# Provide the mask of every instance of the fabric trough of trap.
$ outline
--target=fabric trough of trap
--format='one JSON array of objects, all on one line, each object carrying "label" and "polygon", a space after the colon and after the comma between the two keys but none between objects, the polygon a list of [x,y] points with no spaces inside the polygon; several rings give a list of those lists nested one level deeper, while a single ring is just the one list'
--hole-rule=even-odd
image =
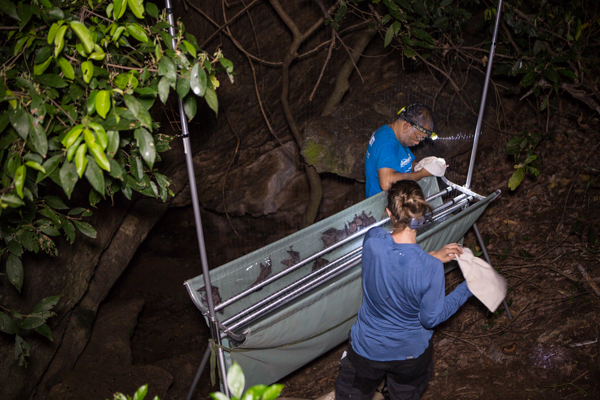
[{"label": "fabric trough of trap", "polygon": [[[362,290],[360,258],[352,268],[326,283],[316,286],[306,293],[280,308],[257,318],[239,317],[239,313],[310,274],[321,276],[336,264],[335,260],[355,250],[360,251],[364,236],[360,236],[322,256],[318,262],[314,259],[256,291],[226,306],[216,314],[219,321],[230,327],[248,318],[247,322],[232,330],[237,334],[245,333],[245,340],[236,343],[228,338],[223,339],[227,368],[234,362],[238,362],[246,374],[246,387],[258,384],[271,384],[304,365],[347,339],[350,328],[354,324],[358,310],[362,303]],[[362,226],[362,221],[373,222],[382,220],[387,201],[386,193],[382,192],[324,220],[235,260],[209,271],[212,285],[219,293],[213,297],[217,305],[254,286],[261,272],[269,272],[269,277],[293,267],[340,240],[355,230],[366,233],[368,226]],[[489,202],[496,197],[496,193],[452,215],[442,222],[437,222],[425,232],[417,236],[417,241],[425,251],[437,250],[445,244],[458,241],[481,215]],[[206,299],[202,300],[204,283],[201,275],[185,282],[187,290],[195,305],[207,316]],[[437,178],[429,177],[419,181],[427,198],[439,191]],[[438,197],[429,203],[434,208],[442,204],[442,199]],[[389,223],[382,227],[389,229]]]}]

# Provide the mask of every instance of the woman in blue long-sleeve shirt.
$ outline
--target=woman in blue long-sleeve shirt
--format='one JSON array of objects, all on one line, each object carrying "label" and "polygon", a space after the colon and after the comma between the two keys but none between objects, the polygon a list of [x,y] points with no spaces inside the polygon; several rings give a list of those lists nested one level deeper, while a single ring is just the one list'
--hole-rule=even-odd
[{"label": "woman in blue long-sleeve shirt", "polygon": [[432,355],[433,345],[431,340],[434,327],[447,319],[457,311],[471,295],[464,281],[450,294],[446,297],[443,263],[449,261],[462,251],[456,243],[445,246],[437,252],[427,253],[416,243],[416,230],[409,227],[410,219],[422,217],[429,209],[419,185],[415,181],[403,180],[393,184],[388,193],[388,211],[394,228],[391,234],[379,227],[371,229],[365,237],[362,255],[363,303],[359,311],[357,321],[352,328],[350,344],[341,361],[342,368],[336,382],[336,398],[369,400],[382,379],[387,376],[387,386],[391,399],[418,399],[428,383],[433,367]]}]

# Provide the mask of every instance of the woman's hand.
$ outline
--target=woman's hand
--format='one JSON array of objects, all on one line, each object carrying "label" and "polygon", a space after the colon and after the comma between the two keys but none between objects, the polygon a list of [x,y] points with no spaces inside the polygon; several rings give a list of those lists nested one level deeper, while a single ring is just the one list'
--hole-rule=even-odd
[{"label": "woman's hand", "polygon": [[448,262],[454,259],[459,255],[462,254],[462,250],[461,246],[456,243],[452,243],[446,245],[439,250],[434,252],[434,251],[428,253],[437,258],[444,263]]}]

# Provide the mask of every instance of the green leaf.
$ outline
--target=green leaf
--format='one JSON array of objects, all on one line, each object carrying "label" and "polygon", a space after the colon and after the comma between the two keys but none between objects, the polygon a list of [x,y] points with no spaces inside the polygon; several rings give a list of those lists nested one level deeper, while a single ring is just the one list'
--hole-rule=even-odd
[{"label": "green leaf", "polygon": [[393,25],[392,25],[387,29],[384,41],[384,47],[387,47],[391,42],[395,35],[395,32],[393,28]]},{"label": "green leaf", "polygon": [[536,76],[536,74],[534,70],[531,70],[522,78],[520,82],[520,86],[525,87],[527,87],[533,84],[535,80]]},{"label": "green leaf", "polygon": [[82,62],[81,66],[83,77],[84,82],[88,84],[89,84],[94,74],[94,66],[92,62],[93,61],[84,61],[86,62]]},{"label": "green leaf", "polygon": [[57,210],[62,210],[69,209],[69,208],[59,197],[52,195],[48,195],[44,197],[44,199],[46,203],[50,207]]},{"label": "green leaf", "polygon": [[269,386],[263,393],[260,400],[273,400],[277,398],[280,394],[284,387],[284,385],[282,384],[276,384]]},{"label": "green leaf", "polygon": [[83,144],[80,144],[76,152],[75,159],[75,163],[77,171],[77,173],[80,179],[82,177],[86,169],[88,162],[86,157],[87,153],[87,144],[85,143],[81,143]]},{"label": "green leaf", "polygon": [[53,44],[56,34],[61,24],[55,23],[52,24],[48,32],[47,41],[47,42],[49,45]]},{"label": "green leaf", "polygon": [[239,399],[242,395],[245,384],[245,378],[241,368],[235,361],[234,363],[229,369],[227,373],[227,384],[231,392],[232,396]]},{"label": "green leaf", "polygon": [[233,63],[229,60],[225,58],[222,58],[218,60],[224,68],[225,68],[227,73],[229,74],[233,72]]},{"label": "green leaf", "polygon": [[192,120],[196,114],[197,110],[197,98],[194,96],[190,95],[186,97],[185,96],[183,103],[185,113],[189,122]]},{"label": "green leaf", "polygon": [[37,121],[32,117],[30,115],[30,129],[29,136],[31,144],[38,153],[44,157],[46,156],[48,149],[48,142],[45,130],[41,123]]},{"label": "green leaf", "polygon": [[75,239],[75,228],[71,221],[67,220],[66,220],[63,225],[62,227],[66,237],[68,241],[69,241],[72,245]]},{"label": "green leaf", "polygon": [[87,223],[82,221],[74,220],[73,222],[79,231],[85,235],[91,238],[96,238],[97,233],[96,231],[91,225]]},{"label": "green leaf", "polygon": [[43,74],[50,64],[50,63],[52,60],[52,58],[47,58],[45,61],[39,64],[35,64],[34,67],[33,72],[34,70],[34,75],[39,75]]},{"label": "green leaf", "polygon": [[38,303],[33,309],[33,313],[37,313],[51,310],[58,302],[60,298],[60,296],[51,296],[45,298]]},{"label": "green leaf", "polygon": [[152,135],[144,128],[139,128],[134,131],[134,135],[137,141],[137,144],[140,150],[140,154],[148,166],[152,169],[156,156],[156,152]]},{"label": "green leaf", "polygon": [[27,366],[26,357],[29,357],[30,353],[30,346],[23,340],[21,336],[16,335],[15,340],[15,347],[14,352],[15,358],[18,362],[19,366]]},{"label": "green leaf", "polygon": [[23,253],[23,247],[20,243],[15,240],[11,240],[6,243],[6,244],[9,251],[11,253],[18,257],[21,257]]},{"label": "green leaf", "polygon": [[575,80],[577,79],[577,75],[573,72],[570,70],[562,68],[558,69],[557,71],[560,73],[568,77],[573,80]]},{"label": "green leaf", "polygon": [[85,176],[95,190],[103,196],[105,192],[105,185],[104,174],[96,162],[94,158],[88,155],[87,157],[87,167],[85,170]]},{"label": "green leaf", "polygon": [[94,130],[95,142],[98,143],[103,151],[107,149],[108,143],[108,137],[106,132],[104,128],[101,124],[91,122],[87,125]]},{"label": "green leaf", "polygon": [[143,43],[147,43],[148,42],[148,38],[143,28],[139,25],[134,23],[126,24],[126,28],[129,34],[135,38],[137,40]]},{"label": "green leaf", "polygon": [[24,165],[20,165],[22,166],[18,167],[15,173],[14,180],[15,188],[17,193],[22,200],[23,198],[23,187],[25,182],[26,170],[26,166]]},{"label": "green leaf", "polygon": [[206,92],[204,97],[207,103],[212,110],[217,114],[218,114],[218,100],[215,92],[210,86],[206,88]]},{"label": "green leaf", "polygon": [[524,169],[519,167],[513,174],[509,180],[508,183],[509,188],[514,191],[521,183],[523,181],[524,177]]},{"label": "green leaf", "polygon": [[1,196],[0,197],[0,201],[10,207],[16,208],[25,204],[18,196],[11,194],[5,194]]},{"label": "green leaf", "polygon": [[188,53],[192,55],[193,58],[196,58],[197,54],[196,49],[191,43],[186,40],[183,40],[182,43],[188,52]]},{"label": "green leaf", "polygon": [[171,86],[171,87],[175,88],[176,82],[176,66],[174,62],[167,56],[163,56],[159,62],[158,71],[159,76],[163,76],[167,78]]},{"label": "green leaf", "polygon": [[48,86],[55,88],[62,88],[68,86],[68,84],[63,78],[56,74],[46,74],[42,75],[34,76],[34,80],[39,83],[43,85]]},{"label": "green leaf", "polygon": [[61,223],[58,214],[49,207],[46,204],[43,209],[38,210],[38,213],[59,224]]},{"label": "green leaf", "polygon": [[105,133],[107,133],[108,143],[106,150],[107,157],[110,159],[114,158],[119,147],[120,143],[120,136],[118,131],[114,130],[110,130]]},{"label": "green leaf", "polygon": [[0,312],[0,331],[9,334],[14,334],[18,332],[18,328],[14,320],[10,316],[3,312]]},{"label": "green leaf", "polygon": [[66,78],[70,80],[74,80],[75,76],[74,69],[73,67],[67,59],[63,57],[57,57],[57,62],[63,73],[65,77]]},{"label": "green leaf", "polygon": [[132,196],[132,190],[131,186],[126,185],[122,187],[121,190],[124,196],[129,200],[131,200]]},{"label": "green leaf", "polygon": [[6,264],[6,268],[7,276],[10,282],[18,291],[20,294],[23,283],[24,275],[24,271],[22,263],[20,259],[11,253],[8,256]]},{"label": "green leaf", "polygon": [[9,16],[14,19],[18,21],[20,21],[16,8],[13,2],[6,0],[0,0],[0,12]]},{"label": "green leaf", "polygon": [[416,55],[417,57],[417,53],[415,50],[408,46],[404,46],[403,49],[403,55],[411,59],[415,59]]},{"label": "green leaf", "polygon": [[162,103],[165,105],[168,99],[170,88],[170,84],[167,78],[166,77],[162,77],[159,82],[158,85],[158,93]]},{"label": "green leaf", "polygon": [[17,323],[18,327],[22,329],[34,329],[39,327],[45,323],[47,319],[36,317],[27,317]]},{"label": "green leaf", "polygon": [[44,324],[34,330],[51,341],[53,341],[52,333],[50,328],[45,324]]},{"label": "green leaf", "polygon": [[106,156],[106,155],[98,143],[87,143],[89,152],[92,154],[93,158],[100,167],[106,171],[110,172],[110,164]]},{"label": "green leaf", "polygon": [[124,180],[124,173],[121,167],[117,161],[111,158],[110,163],[111,172],[109,173],[111,177],[118,179],[122,181]]},{"label": "green leaf", "polygon": [[78,37],[87,53],[90,54],[94,51],[94,41],[92,35],[84,23],[75,20],[70,22],[70,27]]},{"label": "green leaf", "polygon": [[148,390],[148,386],[147,384],[138,388],[135,393],[132,400],[143,400],[147,394]]},{"label": "green leaf", "polygon": [[143,165],[139,157],[134,156],[130,156],[129,159],[130,171],[132,175],[135,179],[135,181],[139,182],[141,181],[144,174],[143,167]]},{"label": "green leaf", "polygon": [[155,173],[154,176],[154,177],[161,188],[167,188],[170,184],[169,178],[159,173]]},{"label": "green leaf", "polygon": [[111,107],[111,95],[110,91],[104,90],[100,90],[95,97],[95,109],[102,118],[105,119]]},{"label": "green leaf", "polygon": [[55,44],[54,53],[54,57],[58,57],[62,51],[64,47],[64,37],[68,27],[67,25],[63,25],[58,28],[55,36],[54,37],[54,46]]},{"label": "green leaf", "polygon": [[115,20],[117,20],[121,18],[125,12],[127,8],[127,0],[113,0],[114,9],[114,13],[113,13]]},{"label": "green leaf", "polygon": [[27,112],[24,108],[19,108],[11,112],[9,110],[9,119],[13,127],[17,132],[22,139],[26,140],[28,135],[30,123],[29,125],[29,116]]},{"label": "green leaf", "polygon": [[190,89],[190,81],[186,77],[182,77],[178,79],[177,80],[177,87],[176,91],[180,99],[186,98],[185,97],[188,93]]},{"label": "green leaf", "polygon": [[246,391],[240,400],[260,400],[261,397],[264,392],[268,387],[265,385],[259,385],[261,384],[250,387],[247,391],[246,389]]},{"label": "green leaf", "polygon": [[143,1],[141,0],[128,0],[127,3],[130,9],[137,18],[142,19],[144,18],[144,14]]},{"label": "green leaf", "polygon": [[210,397],[215,400],[231,400],[226,395],[220,392],[212,392],[211,394],[210,392]]},{"label": "green leaf", "polygon": [[154,3],[148,2],[146,4],[146,12],[151,16],[156,19],[158,19],[158,17],[159,13],[158,8]]},{"label": "green leaf", "polygon": [[559,76],[557,72],[552,68],[545,68],[543,72],[544,76],[545,76],[554,83],[558,83],[559,79]]},{"label": "green leaf", "polygon": [[76,166],[70,162],[65,162],[61,168],[59,176],[61,185],[66,195],[70,199],[73,190],[76,183],[78,179]]}]

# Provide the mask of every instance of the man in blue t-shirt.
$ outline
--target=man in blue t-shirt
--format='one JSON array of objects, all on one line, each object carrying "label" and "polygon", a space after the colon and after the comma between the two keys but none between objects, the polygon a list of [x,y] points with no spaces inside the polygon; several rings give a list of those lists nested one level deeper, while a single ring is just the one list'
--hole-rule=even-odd
[{"label": "man in blue t-shirt", "polygon": [[398,119],[390,124],[379,127],[371,137],[365,159],[366,193],[367,198],[372,196],[382,191],[387,191],[392,184],[400,180],[407,179],[416,181],[431,175],[426,169],[416,172],[412,172],[412,168],[415,163],[415,157],[409,148],[418,144],[428,137],[432,137],[436,134],[433,132],[435,124],[432,112],[430,108],[421,103],[414,103],[400,110]]}]

